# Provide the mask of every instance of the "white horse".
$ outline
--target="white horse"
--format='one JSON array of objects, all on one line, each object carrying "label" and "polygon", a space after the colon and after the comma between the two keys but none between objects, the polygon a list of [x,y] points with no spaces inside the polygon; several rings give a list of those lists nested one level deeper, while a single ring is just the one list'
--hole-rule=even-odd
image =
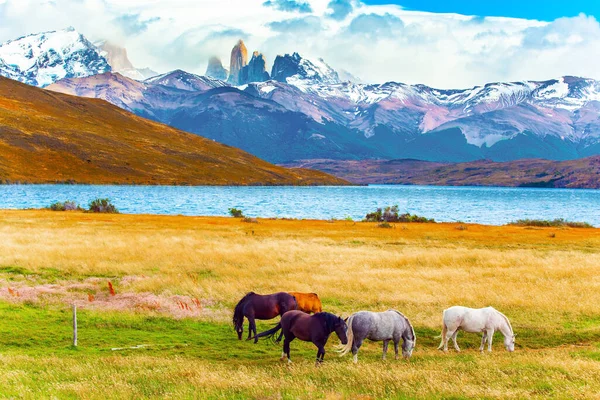
[{"label": "white horse", "polygon": [[459,330],[472,333],[483,332],[480,351],[483,351],[486,340],[488,344],[488,351],[492,352],[492,342],[494,331],[500,331],[504,336],[504,343],[506,350],[510,352],[514,351],[515,340],[515,336],[509,320],[505,315],[491,307],[476,309],[459,306],[453,306],[443,311],[443,328],[441,336],[442,340],[438,349],[448,350],[448,342],[451,337],[456,351],[460,351],[456,339]]}]

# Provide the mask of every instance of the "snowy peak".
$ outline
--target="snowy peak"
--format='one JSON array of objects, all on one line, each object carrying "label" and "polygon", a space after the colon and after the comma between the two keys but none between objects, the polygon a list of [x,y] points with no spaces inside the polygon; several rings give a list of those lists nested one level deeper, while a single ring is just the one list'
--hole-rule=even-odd
[{"label": "snowy peak", "polygon": [[272,79],[282,82],[291,84],[302,88],[307,85],[316,84],[337,84],[341,82],[337,72],[326,63],[321,58],[316,61],[311,61],[302,57],[296,52],[291,55],[287,54],[283,56],[277,56],[273,66],[271,75]]},{"label": "snowy peak", "polygon": [[226,82],[210,77],[197,75],[180,70],[176,70],[150,78],[144,81],[146,83],[161,85],[187,91],[205,91],[219,87],[228,86]]},{"label": "snowy peak", "polygon": [[102,56],[100,50],[82,35],[72,28],[68,28],[63,30],[53,31],[30,35],[6,42],[0,46],[0,74],[7,77],[32,85],[44,87],[64,78],[83,77],[112,71],[105,57]]}]

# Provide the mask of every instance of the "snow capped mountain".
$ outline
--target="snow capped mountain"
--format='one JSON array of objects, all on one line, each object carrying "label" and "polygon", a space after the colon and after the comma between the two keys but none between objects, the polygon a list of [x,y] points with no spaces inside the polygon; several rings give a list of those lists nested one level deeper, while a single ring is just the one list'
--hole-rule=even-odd
[{"label": "snow capped mountain", "polygon": [[6,42],[0,46],[0,74],[9,78],[40,87],[44,87],[64,78],[83,77],[111,71],[111,68],[107,61],[100,53],[99,49],[71,27],[66,29],[30,35]]},{"label": "snow capped mountain", "polygon": [[176,70],[153,77],[145,80],[145,83],[161,85],[188,91],[205,91],[219,87],[229,86],[226,82],[210,77],[193,74],[180,70]]},{"label": "snow capped mountain", "polygon": [[[295,53],[278,56],[274,62],[270,80],[252,82],[235,88],[224,81],[177,70],[145,79],[129,60],[125,49],[114,44],[100,43],[96,46],[70,27],[66,30],[29,35],[0,45],[0,75],[38,86],[52,85],[52,89],[82,96],[102,98],[129,111],[225,142],[252,152],[271,161],[287,161],[292,154],[297,158],[414,158],[436,161],[467,161],[487,157],[499,161],[529,157],[564,159],[600,154],[600,81],[568,76],[546,81],[498,82],[466,89],[446,90],[394,82],[366,84],[340,79],[340,75],[323,60],[309,60]],[[286,137],[301,147],[292,149],[286,145]],[[277,143],[269,141],[276,137]]]},{"label": "snow capped mountain", "polygon": [[336,84],[341,82],[337,72],[332,68],[321,58],[315,61],[311,61],[302,57],[296,52],[291,55],[287,54],[283,56],[277,56],[272,69],[271,78],[280,82],[288,83],[301,88],[316,84]]}]

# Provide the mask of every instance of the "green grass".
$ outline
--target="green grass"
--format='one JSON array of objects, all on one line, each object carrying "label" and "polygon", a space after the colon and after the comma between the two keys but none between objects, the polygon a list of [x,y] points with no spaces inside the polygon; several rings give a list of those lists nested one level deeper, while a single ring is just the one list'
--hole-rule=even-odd
[{"label": "green grass", "polygon": [[593,228],[593,226],[586,222],[577,222],[569,221],[562,219],[547,220],[533,219],[522,219],[509,223],[509,225],[523,226],[540,227],[560,227],[583,228]]},{"label": "green grass", "polygon": [[[416,326],[418,346],[410,362],[393,361],[393,346],[386,362],[381,362],[381,343],[365,343],[360,352],[360,364],[356,368],[350,361],[350,357],[340,358],[333,352],[334,337],[328,345],[325,365],[317,370],[313,365],[316,350],[312,344],[295,340],[292,344],[293,366],[278,362],[281,346],[264,340],[256,344],[238,340],[230,324],[120,312],[93,311],[82,309],[78,311],[79,347],[72,347],[71,310],[67,307],[0,303],[0,397],[16,397],[35,398],[44,397],[75,398],[166,397],[239,398],[260,397],[264,376],[274,379],[264,384],[272,394],[279,393],[282,398],[322,397],[328,393],[354,397],[361,394],[381,398],[416,398],[420,392],[430,393],[430,397],[437,397],[426,372],[433,368],[448,370],[449,374],[472,376],[475,384],[484,385],[486,377],[477,377],[478,372],[502,374],[504,384],[528,390],[533,397],[556,396],[564,385],[585,387],[586,381],[566,368],[544,365],[544,357],[531,359],[527,351],[549,351],[553,348],[579,343],[596,343],[592,346],[566,353],[570,359],[600,361],[600,331],[597,327],[598,316],[587,316],[571,325],[548,331],[534,327],[518,327],[518,349],[513,355],[503,351],[501,334],[495,337],[495,351],[492,355],[478,353],[479,335],[461,333],[458,340],[463,352],[444,354],[435,350],[440,340],[435,338],[439,331]],[[96,384],[109,390],[114,385],[116,392],[86,391],[89,384]],[[235,373],[241,376],[219,387],[220,378]],[[418,374],[411,378],[411,387],[405,387],[400,378],[403,374]],[[272,327],[273,321],[259,323],[259,331]],[[567,382],[553,381],[547,376],[564,376]],[[251,384],[237,381],[243,378],[260,380]],[[457,392],[456,396],[445,393],[445,398],[464,398]],[[210,377],[211,370],[219,371],[219,378]],[[204,386],[197,382],[211,378],[211,383]],[[138,345],[147,345],[139,349],[127,349]],[[500,365],[487,365],[495,359]]]}]

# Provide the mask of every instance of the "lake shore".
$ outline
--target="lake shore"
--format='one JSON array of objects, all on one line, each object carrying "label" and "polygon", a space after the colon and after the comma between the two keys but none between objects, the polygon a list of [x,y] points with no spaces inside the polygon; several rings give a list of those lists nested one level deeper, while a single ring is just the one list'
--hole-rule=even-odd
[{"label": "lake shore", "polygon": [[[389,230],[370,223],[345,221],[260,219],[251,223],[232,218],[54,212],[43,210],[0,210],[0,319],[0,396],[106,397],[171,397],[237,398],[241,397],[334,398],[364,396],[368,398],[430,398],[435,397],[544,398],[549,396],[591,398],[600,390],[600,324],[598,280],[600,273],[600,229],[543,228],[452,223],[430,224],[395,224]],[[263,341],[257,345],[238,341],[230,323],[232,306],[247,292],[272,293],[283,289],[319,293],[325,310],[344,316],[363,309],[382,311],[394,307],[409,317],[417,334],[417,347],[410,361],[380,361],[381,343],[368,343],[361,349],[358,368],[347,358],[338,358],[332,346],[338,341],[330,338],[323,368],[315,369],[312,344],[292,342],[293,366],[279,364],[280,347]],[[504,351],[499,333],[492,354],[479,354],[480,335],[460,333],[459,342],[464,352],[444,354],[436,350],[442,310],[454,304],[476,307],[492,305],[508,316],[517,335],[517,350],[511,354]],[[70,304],[74,302],[79,306],[80,340],[77,350],[70,346]],[[275,321],[264,321],[258,329],[269,328]],[[108,280],[116,293],[109,291]]]}]

